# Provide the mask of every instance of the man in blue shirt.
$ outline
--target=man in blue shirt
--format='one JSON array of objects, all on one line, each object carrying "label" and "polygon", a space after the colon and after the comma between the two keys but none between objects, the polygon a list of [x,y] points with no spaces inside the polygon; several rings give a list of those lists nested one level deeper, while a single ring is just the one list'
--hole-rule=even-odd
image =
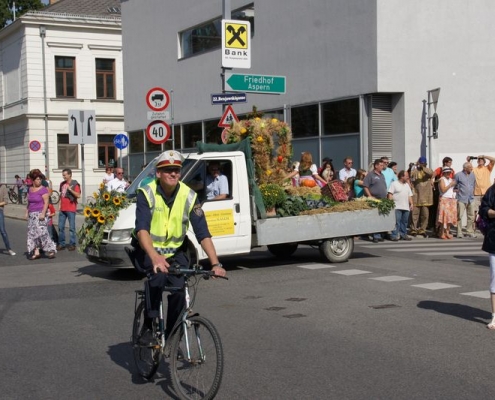
[{"label": "man in blue shirt", "polygon": [[462,218],[465,212],[467,212],[466,237],[476,237],[474,230],[474,214],[475,210],[474,203],[474,189],[476,180],[473,172],[473,165],[469,162],[465,162],[463,165],[463,170],[457,173],[454,178],[457,183],[454,190],[457,192],[457,212],[458,216],[457,233],[457,238],[463,238],[462,229]]},{"label": "man in blue shirt", "polygon": [[384,165],[384,170],[383,168],[382,173],[385,178],[387,190],[389,189],[392,182],[398,180],[397,176],[395,174],[394,170],[387,165],[389,165],[389,161],[388,157],[383,156],[385,157],[381,157],[381,159]]},{"label": "man in blue shirt", "polygon": [[220,166],[219,162],[215,161],[211,161],[208,166],[208,170],[209,174],[206,178],[206,192],[207,200],[218,200],[225,199],[229,196],[229,191],[228,180],[226,176],[222,174],[220,170]]}]

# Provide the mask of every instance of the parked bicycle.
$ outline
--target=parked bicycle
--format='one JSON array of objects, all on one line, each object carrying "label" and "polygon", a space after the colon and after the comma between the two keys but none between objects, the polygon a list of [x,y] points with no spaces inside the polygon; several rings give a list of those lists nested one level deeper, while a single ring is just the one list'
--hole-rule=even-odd
[{"label": "parked bicycle", "polygon": [[[145,316],[145,290],[136,290],[135,301],[135,312],[132,335],[133,354],[135,363],[140,375],[148,380],[152,378],[156,372],[162,356],[169,359],[169,375],[171,379],[172,387],[180,399],[186,400],[195,399],[213,399],[218,392],[222,379],[224,363],[224,356],[219,334],[213,324],[207,319],[192,311],[195,300],[199,282],[210,277],[218,277],[211,271],[202,270],[200,265],[196,265],[191,269],[178,268],[172,264],[168,272],[185,277],[185,294],[186,304],[169,336],[165,340],[165,325],[163,299],[160,303],[160,316],[154,319],[152,325],[153,343],[140,339],[144,329],[143,324]],[[165,291],[177,290],[180,288],[166,287]]]},{"label": "parked bicycle", "polygon": [[21,203],[19,203],[19,196],[17,191],[16,190],[16,185],[12,185],[14,186],[8,186],[8,196],[10,201],[15,204],[26,204],[27,200],[27,192],[23,191],[21,195]]}]

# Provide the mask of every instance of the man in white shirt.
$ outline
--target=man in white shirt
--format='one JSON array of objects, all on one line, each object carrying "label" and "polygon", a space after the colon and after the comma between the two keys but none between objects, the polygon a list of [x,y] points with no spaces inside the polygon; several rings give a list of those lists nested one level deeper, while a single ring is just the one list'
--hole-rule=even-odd
[{"label": "man in white shirt", "polygon": [[106,186],[107,190],[111,192],[113,190],[121,193],[125,191],[125,190],[129,185],[129,184],[124,178],[124,170],[121,168],[116,168],[115,171],[115,178],[107,183]]},{"label": "man in white shirt", "polygon": [[388,190],[388,199],[393,199],[395,202],[396,228],[391,232],[391,241],[397,241],[400,239],[408,241],[413,240],[407,234],[407,226],[410,212],[413,208],[413,194],[408,182],[409,176],[407,171],[401,170],[398,175],[398,180],[392,182]]},{"label": "man in white shirt", "polygon": [[207,200],[217,200],[226,199],[229,194],[228,178],[220,172],[220,164],[215,161],[211,161],[208,166],[208,170],[209,174],[206,178],[206,192]]},{"label": "man in white shirt", "polygon": [[356,170],[352,168],[353,164],[353,161],[351,157],[346,157],[343,161],[344,165],[344,169],[343,167],[339,172],[339,179],[344,182],[347,182],[347,179],[351,177],[355,177],[356,175]]}]

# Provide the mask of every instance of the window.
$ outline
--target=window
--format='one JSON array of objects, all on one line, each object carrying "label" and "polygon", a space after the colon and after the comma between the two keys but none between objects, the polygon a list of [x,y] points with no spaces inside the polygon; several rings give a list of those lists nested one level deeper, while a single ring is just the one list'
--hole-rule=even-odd
[{"label": "window", "polygon": [[192,148],[196,147],[196,141],[202,141],[202,122],[197,122],[195,123],[185,124],[182,126],[183,132],[183,148]]},{"label": "window", "polygon": [[[221,18],[216,18],[216,19],[206,22],[179,33],[180,43],[180,58],[184,58],[196,54],[207,51],[211,49],[217,49],[221,47],[221,39],[222,35],[221,28]],[[249,21],[251,25],[251,36],[254,36],[254,4],[232,12],[231,20],[240,20]]]},{"label": "window", "polygon": [[60,169],[69,168],[74,169],[78,168],[78,144],[69,144],[69,134],[57,134],[57,145],[58,167]]},{"label": "window", "polygon": [[319,135],[319,118],[318,105],[317,104],[313,105],[296,107],[291,108],[291,120],[293,136],[295,138],[299,138]]},{"label": "window", "polygon": [[322,117],[323,135],[330,135],[350,133],[355,133],[360,131],[359,116],[359,99],[356,98],[347,100],[331,102],[322,104]]},{"label": "window", "polygon": [[75,57],[60,57],[56,56],[55,59],[56,88],[56,98],[62,98],[66,97],[69,98],[74,98],[76,94],[75,77]]},{"label": "window", "polygon": [[139,130],[137,131],[133,131],[128,133],[129,139],[129,154],[143,153],[144,151],[144,139],[145,135],[144,130]]},{"label": "window", "polygon": [[219,127],[218,126],[218,119],[214,119],[216,120],[205,121],[204,123],[205,131],[205,142],[208,143],[212,143],[221,144],[222,140],[221,135],[223,131],[223,128]]},{"label": "window", "polygon": [[115,60],[111,59],[96,59],[96,89],[97,99],[115,99]]},{"label": "window", "polygon": [[98,168],[104,168],[107,166],[113,167],[117,166],[117,149],[113,142],[115,135],[98,135]]}]

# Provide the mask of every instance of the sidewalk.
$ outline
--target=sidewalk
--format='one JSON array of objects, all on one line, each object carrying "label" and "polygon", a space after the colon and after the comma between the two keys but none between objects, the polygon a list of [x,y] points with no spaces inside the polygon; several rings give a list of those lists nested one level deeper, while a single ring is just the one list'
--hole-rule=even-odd
[{"label": "sidewalk", "polygon": [[[26,205],[22,205],[9,203],[4,207],[4,216],[7,218],[17,219],[21,220],[25,220]],[[76,227],[82,226],[84,219],[82,212],[82,208],[77,210],[76,219]],[[56,213],[55,217],[53,220],[53,224],[58,226],[58,208],[57,210],[58,205],[55,205]]]}]

